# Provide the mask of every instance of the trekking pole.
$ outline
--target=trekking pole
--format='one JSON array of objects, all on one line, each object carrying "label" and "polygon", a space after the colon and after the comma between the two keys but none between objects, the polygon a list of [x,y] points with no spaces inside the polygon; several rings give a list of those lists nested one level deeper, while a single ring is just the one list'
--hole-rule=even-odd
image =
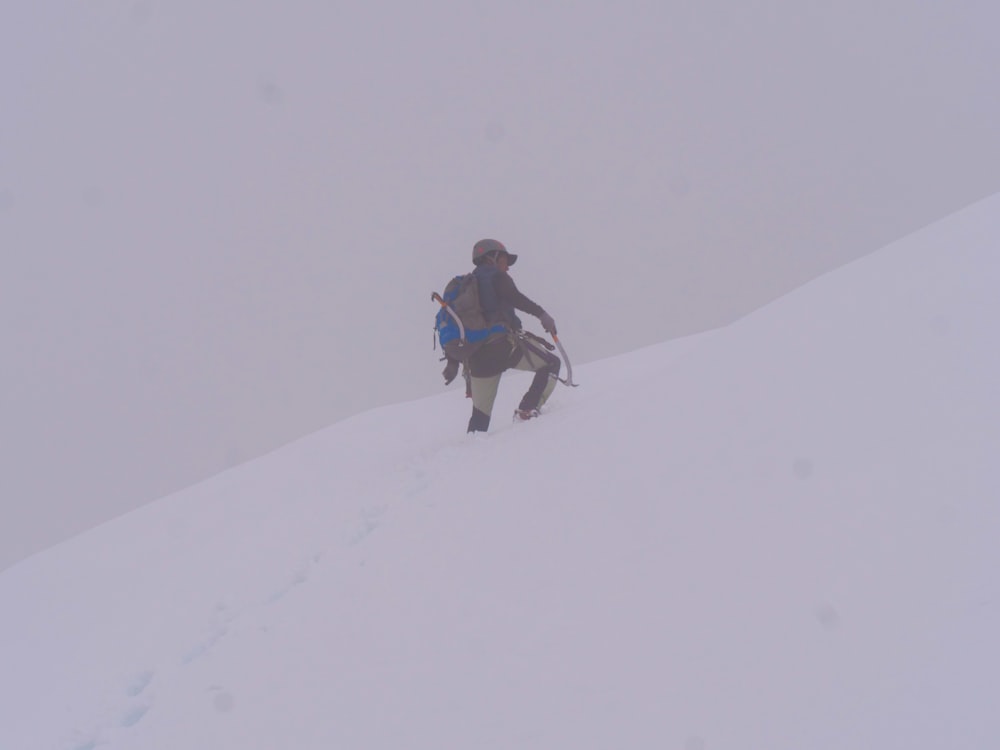
[{"label": "trekking pole", "polygon": [[573,382],[572,375],[572,369],[570,361],[558,337],[555,333],[551,333],[552,337],[566,366],[567,374],[567,378],[557,378],[564,384],[571,387],[578,387],[579,384]]}]

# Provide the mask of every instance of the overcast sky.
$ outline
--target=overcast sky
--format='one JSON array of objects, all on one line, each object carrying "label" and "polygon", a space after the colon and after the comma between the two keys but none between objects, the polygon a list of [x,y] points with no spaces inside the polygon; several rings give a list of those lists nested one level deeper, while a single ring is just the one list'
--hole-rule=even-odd
[{"label": "overcast sky", "polygon": [[1000,50],[994,40],[1000,13],[991,2],[914,3],[849,0],[833,4],[716,2],[262,2],[257,0],[35,1],[0,6],[0,218],[3,423],[0,482],[0,568],[84,529],[359,411],[443,389],[432,341],[432,291],[468,267],[473,242],[493,236],[521,255],[513,274],[521,289],[552,313],[575,364],[727,323],[816,276],[1000,190]]}]

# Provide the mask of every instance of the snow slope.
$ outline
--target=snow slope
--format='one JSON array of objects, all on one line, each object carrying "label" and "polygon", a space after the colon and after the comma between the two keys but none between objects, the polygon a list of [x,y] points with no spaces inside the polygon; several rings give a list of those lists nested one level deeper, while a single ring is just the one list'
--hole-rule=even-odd
[{"label": "snow slope", "polygon": [[[1000,747],[1000,552],[998,359],[1000,199],[998,195],[823,278],[723,329],[577,368],[578,390],[558,389],[544,419],[514,426],[507,419],[528,380],[517,372],[505,376],[491,434],[473,439],[463,434],[468,407],[459,390],[362,414],[66,542],[0,574],[0,750],[331,750],[674,748],[681,750],[969,749]],[[565,320],[564,340],[572,355],[573,325]]]}]

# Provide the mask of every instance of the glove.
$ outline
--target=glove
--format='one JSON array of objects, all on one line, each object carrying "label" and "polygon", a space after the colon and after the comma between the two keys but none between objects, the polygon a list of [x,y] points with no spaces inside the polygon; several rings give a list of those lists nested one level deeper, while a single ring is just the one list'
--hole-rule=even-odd
[{"label": "glove", "polygon": [[450,384],[455,378],[457,375],[459,367],[459,361],[449,359],[442,373],[445,380],[446,385]]},{"label": "glove", "polygon": [[547,332],[553,335],[557,335],[556,324],[552,317],[547,313],[543,311],[539,318],[543,328]]}]

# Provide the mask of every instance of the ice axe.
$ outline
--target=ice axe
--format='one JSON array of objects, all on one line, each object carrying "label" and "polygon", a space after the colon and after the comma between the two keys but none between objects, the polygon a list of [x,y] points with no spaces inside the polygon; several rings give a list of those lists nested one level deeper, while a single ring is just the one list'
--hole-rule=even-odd
[{"label": "ice axe", "polygon": [[431,296],[432,300],[438,302],[441,307],[453,318],[459,328],[460,336],[460,340],[463,346],[465,344],[466,338],[464,326],[461,320],[457,314],[437,292],[432,292]]},{"label": "ice axe", "polygon": [[567,371],[567,378],[556,378],[561,382],[567,386],[578,387],[579,384],[572,382],[572,370],[570,362],[563,347],[556,334],[551,334],[556,345],[550,344],[547,340],[527,330],[523,330],[518,333],[518,336],[536,342],[550,351],[556,350],[557,346],[562,359],[565,363]]},{"label": "ice axe", "polygon": [[555,333],[550,333],[566,366],[567,375],[565,379],[558,377],[559,381],[568,386],[573,387],[577,387],[580,385],[572,381],[572,366],[563,346],[558,337]]},{"label": "ice axe", "polygon": [[[460,352],[466,343],[466,334],[464,326],[460,318],[451,306],[436,292],[432,292],[431,296],[432,300],[438,302],[442,309],[446,311],[453,319],[459,328],[460,336],[458,344]],[[466,397],[471,399],[471,384],[470,379],[471,375],[468,367],[463,358],[463,376],[466,386]],[[448,357],[442,357],[443,360]]]}]

